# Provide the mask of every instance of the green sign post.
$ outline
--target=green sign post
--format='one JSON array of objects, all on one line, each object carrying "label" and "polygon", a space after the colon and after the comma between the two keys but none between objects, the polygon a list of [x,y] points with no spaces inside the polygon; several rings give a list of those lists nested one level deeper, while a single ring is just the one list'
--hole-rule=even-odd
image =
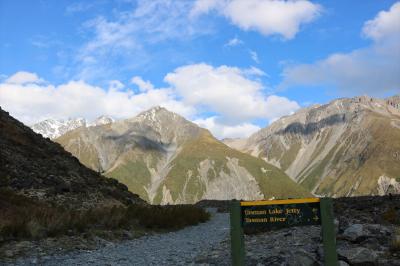
[{"label": "green sign post", "polygon": [[244,265],[245,254],[243,229],[270,230],[295,226],[318,225],[322,225],[322,230],[325,261],[325,265],[332,266],[338,265],[336,249],[336,238],[333,221],[332,199],[328,198],[308,198],[306,199],[274,200],[268,201],[233,201],[231,207],[231,214],[230,218],[231,226],[231,242],[232,264],[235,266],[240,265]]}]

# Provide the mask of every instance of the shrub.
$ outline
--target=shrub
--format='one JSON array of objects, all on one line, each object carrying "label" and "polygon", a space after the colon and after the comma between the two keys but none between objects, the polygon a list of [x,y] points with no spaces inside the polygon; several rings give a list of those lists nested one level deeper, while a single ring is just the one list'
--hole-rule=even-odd
[{"label": "shrub", "polygon": [[397,228],[395,232],[390,246],[390,250],[394,252],[400,252],[400,228]]},{"label": "shrub", "polygon": [[400,224],[400,218],[395,208],[391,208],[389,209],[383,213],[383,216],[382,216],[384,220],[392,224]]},{"label": "shrub", "polygon": [[72,210],[48,205],[44,203],[35,201],[26,197],[18,195],[11,191],[7,190],[0,190],[0,235],[5,239],[9,239],[32,238],[37,239],[49,236],[54,236],[67,233],[71,231],[76,232],[83,232],[89,229],[129,229],[140,226],[150,229],[161,229],[174,230],[207,221],[211,216],[204,209],[190,205],[164,206],[143,205],[137,204],[126,207],[119,207],[115,206],[85,210]]},{"label": "shrub", "polygon": [[190,205],[168,205],[164,206],[148,205],[130,205],[127,210],[127,215],[130,219],[135,218],[138,220],[139,224],[147,228],[156,229],[177,229],[182,228],[189,225],[194,225],[206,221],[210,218],[210,214],[202,209],[202,208]]}]

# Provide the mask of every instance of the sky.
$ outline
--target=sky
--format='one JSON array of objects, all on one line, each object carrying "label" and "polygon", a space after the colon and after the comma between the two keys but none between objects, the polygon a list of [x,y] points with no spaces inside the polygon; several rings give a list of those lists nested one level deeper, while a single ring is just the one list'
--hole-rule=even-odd
[{"label": "sky", "polygon": [[290,0],[177,0],[104,0],[90,1],[0,0],[0,107],[28,125],[50,118],[60,119],[82,117],[92,120],[101,115],[107,115],[117,119],[129,118],[154,106],[163,106],[208,129],[218,138],[246,137],[281,117],[313,104],[324,104],[336,98],[363,95],[383,98],[400,93],[400,2],[385,0],[334,0],[328,1]]}]

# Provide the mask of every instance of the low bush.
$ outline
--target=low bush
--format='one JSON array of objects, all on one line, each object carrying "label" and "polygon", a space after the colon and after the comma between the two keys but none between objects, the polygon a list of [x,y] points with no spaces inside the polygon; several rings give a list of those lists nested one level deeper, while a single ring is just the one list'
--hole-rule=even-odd
[{"label": "low bush", "polygon": [[146,205],[130,205],[127,210],[127,217],[130,219],[138,219],[139,224],[147,228],[154,229],[177,229],[182,228],[189,225],[195,225],[206,221],[210,218],[210,214],[202,209],[202,208],[190,205],[168,205],[164,206]]},{"label": "low bush", "polygon": [[390,208],[384,212],[382,216],[384,220],[392,224],[395,224],[400,225],[400,216],[395,208]]},{"label": "low bush", "polygon": [[390,250],[393,252],[400,252],[400,227],[396,229],[394,233],[392,241],[390,246]]},{"label": "low bush", "polygon": [[126,207],[108,207],[85,210],[71,210],[53,206],[24,197],[8,190],[0,190],[0,237],[5,240],[27,238],[39,239],[48,236],[54,236],[73,232],[78,233],[90,229],[104,229],[108,230],[119,229],[129,229],[141,227],[149,229],[157,229],[176,230],[190,225],[194,225],[208,220],[210,216],[204,209],[189,205],[165,206],[156,206],[139,204]]}]

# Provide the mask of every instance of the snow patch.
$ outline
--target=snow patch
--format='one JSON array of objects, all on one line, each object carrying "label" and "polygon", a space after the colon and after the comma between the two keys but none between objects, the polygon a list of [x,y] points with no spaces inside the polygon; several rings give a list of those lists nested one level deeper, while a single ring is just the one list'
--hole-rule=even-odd
[{"label": "snow patch", "polygon": [[390,193],[395,194],[400,193],[400,182],[396,181],[396,179],[392,178],[383,175],[381,176],[380,176],[377,182],[377,186],[378,194],[382,196],[383,195],[387,195]]}]

